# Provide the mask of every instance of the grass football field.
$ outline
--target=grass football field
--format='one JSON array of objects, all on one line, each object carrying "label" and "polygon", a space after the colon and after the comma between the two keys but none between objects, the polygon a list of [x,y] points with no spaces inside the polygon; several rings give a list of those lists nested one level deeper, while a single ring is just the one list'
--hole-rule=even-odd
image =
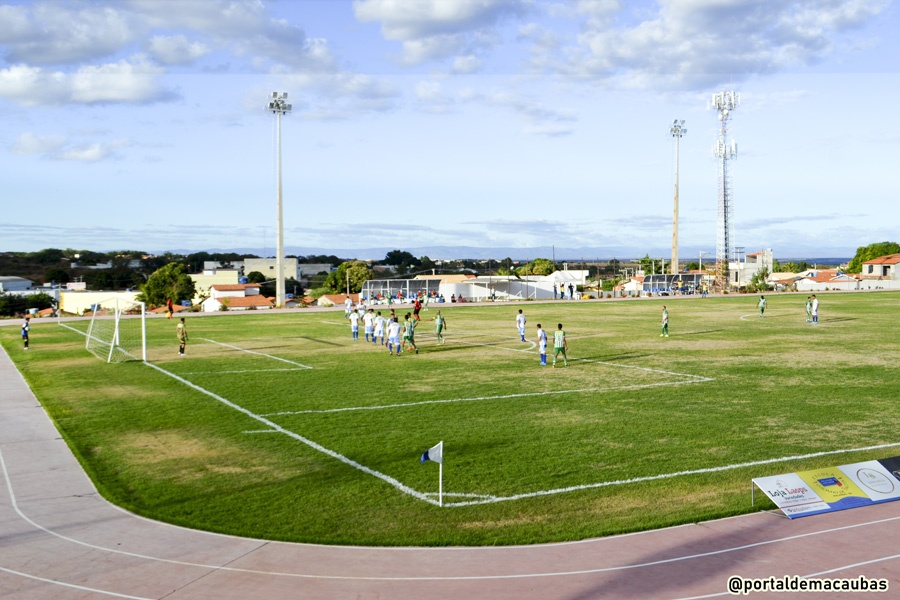
[{"label": "grass football field", "polygon": [[[252,312],[186,316],[190,338],[186,357],[178,357],[174,320],[147,318],[149,363],[105,364],[83,349],[88,320],[34,322],[29,352],[22,351],[17,327],[0,327],[0,340],[103,495],[129,511],[176,524],[255,538],[354,545],[464,545],[521,544],[579,539],[735,515],[772,506],[760,493],[751,507],[750,478],[900,455],[895,415],[900,386],[896,373],[896,324],[900,293],[821,293],[820,324],[805,323],[805,294],[771,294],[764,319],[758,317],[755,295],[507,304],[480,306],[439,305],[447,320],[444,345],[437,345],[431,321],[437,306],[424,311],[416,336],[421,352],[392,356],[381,346],[352,339],[342,311]],[[551,334],[561,322],[569,340],[569,367],[540,367],[535,340],[537,322]],[[439,465],[418,458],[441,440],[444,444],[443,507],[438,506]],[[528,318],[526,342],[519,341],[514,318],[520,307]],[[670,313],[670,338],[658,337],[662,304]]]}]

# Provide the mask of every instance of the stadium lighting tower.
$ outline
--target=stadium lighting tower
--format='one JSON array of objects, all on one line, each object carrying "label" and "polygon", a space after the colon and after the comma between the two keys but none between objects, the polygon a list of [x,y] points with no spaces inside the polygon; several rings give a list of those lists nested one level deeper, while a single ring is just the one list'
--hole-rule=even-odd
[{"label": "stadium lighting tower", "polygon": [[672,275],[676,275],[679,269],[678,254],[679,186],[679,142],[681,137],[687,133],[687,129],[683,127],[685,121],[681,120],[675,119],[670,129],[670,133],[675,139],[675,159],[674,182],[674,212],[672,242],[672,257],[670,270]]},{"label": "stadium lighting tower", "polygon": [[731,245],[730,223],[732,216],[732,198],[730,164],[737,154],[737,147],[734,141],[728,139],[727,125],[729,117],[740,102],[740,95],[732,91],[725,91],[713,94],[710,105],[717,110],[720,125],[718,138],[713,150],[714,155],[717,159],[718,189],[718,219],[716,261],[716,288],[721,291],[726,289],[729,283],[729,257]]},{"label": "stadium lighting tower", "polygon": [[281,116],[289,112],[292,107],[287,103],[288,93],[273,92],[266,108],[276,114],[276,133],[277,197],[276,250],[276,307],[280,308],[284,306],[285,300],[284,257],[283,214],[282,189],[281,154]]}]

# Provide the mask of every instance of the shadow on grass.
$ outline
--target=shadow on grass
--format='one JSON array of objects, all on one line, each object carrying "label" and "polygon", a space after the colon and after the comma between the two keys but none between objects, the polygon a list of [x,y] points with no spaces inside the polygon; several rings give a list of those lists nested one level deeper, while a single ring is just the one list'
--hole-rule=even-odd
[{"label": "shadow on grass", "polygon": [[721,331],[725,331],[721,329],[715,329],[717,330],[712,330],[694,331],[674,334],[678,337],[692,335],[702,335],[723,332]]},{"label": "shadow on grass", "polygon": [[343,346],[343,344],[333,342],[316,338],[312,338],[307,336],[297,336],[298,339],[303,339],[309,341],[326,345],[338,347]]}]

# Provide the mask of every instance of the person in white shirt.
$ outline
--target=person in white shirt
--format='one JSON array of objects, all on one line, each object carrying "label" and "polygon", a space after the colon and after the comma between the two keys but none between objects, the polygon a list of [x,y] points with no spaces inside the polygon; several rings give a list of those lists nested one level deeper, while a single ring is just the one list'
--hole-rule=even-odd
[{"label": "person in white shirt", "polygon": [[547,336],[546,332],[542,328],[540,324],[537,324],[537,333],[538,343],[540,358],[540,366],[547,366],[546,348],[547,350]]},{"label": "person in white shirt", "polygon": [[374,314],[372,309],[369,309],[363,314],[362,319],[364,324],[365,340],[367,343],[372,336],[372,339],[373,344],[375,340],[374,331]]},{"label": "person in white shirt", "polygon": [[385,341],[385,329],[386,319],[382,316],[380,311],[378,311],[374,319],[374,330],[372,342],[376,344],[376,338],[381,337],[381,345],[384,345]]},{"label": "person in white shirt", "polygon": [[394,347],[396,347],[396,354],[398,357],[401,352],[400,332],[401,328],[396,316],[393,319],[389,321],[387,328],[388,340],[388,346],[390,354],[394,355]]},{"label": "person in white shirt", "polygon": [[355,341],[358,341],[359,319],[359,314],[354,311],[350,311],[349,318],[351,326],[352,339]]},{"label": "person in white shirt", "polygon": [[523,312],[520,308],[516,317],[516,325],[522,342],[526,341],[525,336],[525,332],[526,318]]}]

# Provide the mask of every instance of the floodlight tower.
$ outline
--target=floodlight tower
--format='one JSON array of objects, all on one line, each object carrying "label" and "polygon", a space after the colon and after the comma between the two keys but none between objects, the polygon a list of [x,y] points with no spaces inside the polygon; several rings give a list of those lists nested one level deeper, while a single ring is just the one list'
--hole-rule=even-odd
[{"label": "floodlight tower", "polygon": [[710,106],[717,110],[720,125],[718,138],[713,150],[714,154],[717,159],[718,189],[718,217],[716,263],[716,288],[723,291],[727,288],[729,281],[730,228],[732,215],[732,199],[730,165],[730,161],[736,157],[737,149],[735,142],[728,139],[727,125],[729,117],[740,102],[740,95],[731,90],[713,94]]},{"label": "floodlight tower", "polygon": [[675,139],[675,160],[674,183],[674,212],[672,242],[672,257],[670,270],[673,275],[677,274],[679,269],[678,262],[678,242],[679,198],[679,142],[681,137],[687,133],[687,129],[683,127],[684,120],[675,119],[670,129],[670,133]]},{"label": "floodlight tower", "polygon": [[282,189],[281,154],[281,116],[289,112],[293,106],[287,103],[288,93],[273,92],[266,108],[276,114],[276,128],[277,202],[276,244],[276,307],[280,308],[284,306],[285,300],[284,258],[283,213]]}]

